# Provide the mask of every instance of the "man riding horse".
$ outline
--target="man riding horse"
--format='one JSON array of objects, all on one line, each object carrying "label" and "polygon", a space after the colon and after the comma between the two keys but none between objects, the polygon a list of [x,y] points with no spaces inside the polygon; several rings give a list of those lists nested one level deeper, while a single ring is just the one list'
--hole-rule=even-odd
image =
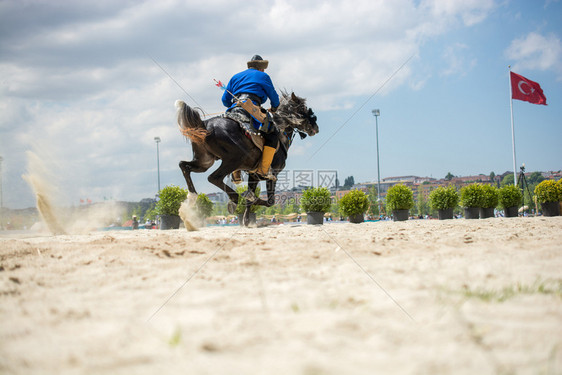
[{"label": "man riding horse", "polygon": [[[226,87],[222,99],[223,104],[228,108],[226,113],[242,112],[249,118],[254,129],[260,132],[265,141],[262,156],[261,162],[256,172],[260,177],[270,180],[274,180],[275,176],[270,172],[270,167],[278,145],[278,131],[271,120],[271,116],[260,106],[269,98],[271,106],[270,112],[275,112],[280,103],[279,98],[269,75],[263,71],[268,67],[268,60],[264,60],[260,55],[254,55],[251,60],[247,62],[248,69],[233,76]],[[257,105],[261,111],[266,113],[265,120],[261,122],[249,113],[239,105],[239,101],[251,100],[253,104]],[[232,179],[234,183],[241,183],[241,171],[237,170],[232,173]]]}]

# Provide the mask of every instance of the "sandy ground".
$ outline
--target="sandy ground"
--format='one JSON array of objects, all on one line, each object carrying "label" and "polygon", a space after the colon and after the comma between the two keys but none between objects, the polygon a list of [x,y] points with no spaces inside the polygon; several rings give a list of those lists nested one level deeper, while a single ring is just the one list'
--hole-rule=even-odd
[{"label": "sandy ground", "polygon": [[210,227],[193,233],[184,230],[94,232],[84,235],[0,237],[0,373],[27,374],[332,374],[562,374],[562,217],[545,218],[388,222],[310,226],[277,226],[264,228]]}]

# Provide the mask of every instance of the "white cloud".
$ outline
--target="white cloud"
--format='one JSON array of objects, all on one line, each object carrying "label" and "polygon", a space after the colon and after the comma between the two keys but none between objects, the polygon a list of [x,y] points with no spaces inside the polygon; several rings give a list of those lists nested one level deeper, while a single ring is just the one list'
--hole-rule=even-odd
[{"label": "white cloud", "polygon": [[477,62],[475,58],[471,58],[467,53],[469,50],[469,46],[465,44],[461,43],[456,43],[456,44],[448,46],[445,49],[442,56],[444,61],[447,65],[447,68],[440,73],[443,75],[450,75],[455,74],[462,75],[466,75],[468,71],[474,67]]},{"label": "white cloud", "polygon": [[562,68],[560,64],[562,60],[562,44],[560,38],[552,32],[545,36],[535,32],[532,32],[523,37],[513,40],[505,52],[507,58],[514,61],[513,65],[513,69],[518,70],[530,69],[549,70],[556,72],[558,80],[562,80]]},{"label": "white cloud", "polygon": [[422,3],[423,5],[429,8],[432,14],[438,19],[453,20],[457,17],[460,17],[466,26],[471,26],[480,22],[485,19],[490,12],[495,8],[495,2],[492,0],[465,0],[461,1],[455,0],[428,0]]},{"label": "white cloud", "polygon": [[[154,136],[161,136],[163,182],[183,183],[176,161],[189,156],[188,146],[177,131],[173,103],[178,97],[193,104],[168,76],[151,61],[150,55],[209,113],[223,111],[219,90],[213,86],[213,77],[226,82],[231,75],[244,68],[248,58],[257,52],[271,61],[269,71],[278,89],[288,89],[308,98],[309,105],[316,110],[354,107],[357,96],[372,95],[405,60],[417,54],[424,43],[454,27],[470,26],[482,21],[495,7],[492,0],[455,1],[431,0],[418,2],[411,0],[382,1],[360,0],[355,2],[279,0],[249,4],[241,1],[211,0],[204,4],[176,0],[158,1],[78,1],[21,1],[0,2],[0,50],[0,104],[3,116],[0,120],[0,153],[5,158],[4,197],[9,206],[27,205],[33,200],[17,191],[22,186],[19,179],[25,168],[24,151],[31,148],[32,140],[41,138],[57,152],[69,189],[68,200],[75,202],[86,193],[94,200],[111,195],[119,199],[137,200],[152,195],[153,187],[149,184],[156,170]],[[432,72],[420,77],[413,74],[417,59],[413,59],[379,94],[384,94],[403,86],[420,89]]]}]

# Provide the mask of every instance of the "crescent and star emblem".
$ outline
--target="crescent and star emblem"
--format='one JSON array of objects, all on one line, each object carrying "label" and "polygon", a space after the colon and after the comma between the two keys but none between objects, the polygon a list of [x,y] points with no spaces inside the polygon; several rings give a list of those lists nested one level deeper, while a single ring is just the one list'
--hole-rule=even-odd
[{"label": "crescent and star emblem", "polygon": [[[536,90],[527,82],[522,80],[518,83],[518,87],[519,91],[525,95],[530,95]],[[530,89],[530,92],[528,92],[524,91],[523,86],[523,85],[527,85]]]}]

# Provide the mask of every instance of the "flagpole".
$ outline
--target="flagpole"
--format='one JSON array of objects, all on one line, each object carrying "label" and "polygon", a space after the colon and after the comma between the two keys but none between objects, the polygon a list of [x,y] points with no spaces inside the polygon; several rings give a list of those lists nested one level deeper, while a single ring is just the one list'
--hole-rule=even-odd
[{"label": "flagpole", "polygon": [[515,142],[514,127],[513,106],[512,90],[511,75],[511,67],[512,66],[508,65],[509,77],[509,90],[510,100],[511,122],[512,144],[513,159],[514,177],[514,185],[517,186],[517,181],[516,160]]}]

